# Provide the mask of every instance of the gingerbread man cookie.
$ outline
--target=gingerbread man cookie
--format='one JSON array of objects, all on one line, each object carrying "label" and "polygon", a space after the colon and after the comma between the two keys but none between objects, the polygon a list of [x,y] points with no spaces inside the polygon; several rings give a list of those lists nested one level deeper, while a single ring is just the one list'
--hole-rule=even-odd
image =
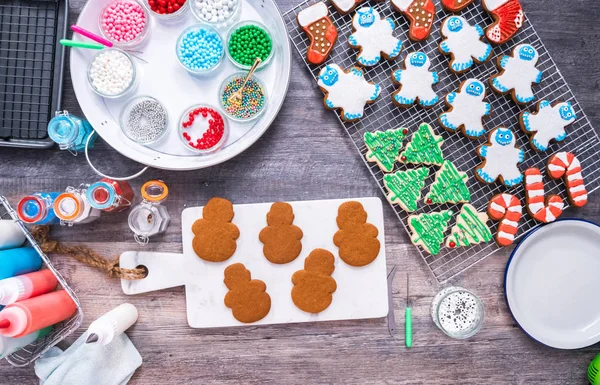
[{"label": "gingerbread man cookie", "polygon": [[229,290],[224,299],[225,306],[232,309],[232,313],[235,319],[244,323],[252,323],[261,320],[269,313],[271,306],[271,298],[266,292],[266,285],[263,281],[257,280],[252,280],[250,271],[246,269],[244,265],[240,263],[236,263],[227,267],[224,272],[224,282]]},{"label": "gingerbread man cookie", "polygon": [[292,277],[293,286],[291,296],[294,303],[299,309],[309,313],[320,313],[329,307],[333,298],[332,294],[336,291],[337,287],[336,281],[331,276],[335,268],[333,254],[326,250],[322,249],[314,249],[305,260],[304,269],[294,273]]},{"label": "gingerbread man cookie", "polygon": [[459,12],[461,11],[468,6],[473,3],[474,0],[442,0],[442,5],[447,11],[452,12]]},{"label": "gingerbread man cookie", "polygon": [[367,265],[374,261],[379,254],[380,248],[380,243],[377,237],[379,232],[375,226],[367,222],[367,213],[361,203],[354,201],[342,203],[338,209],[337,224],[340,230],[336,232],[333,239],[334,243],[339,249],[340,258],[349,265],[359,267]]},{"label": "gingerbread man cookie", "polygon": [[483,125],[483,118],[489,116],[491,112],[491,104],[484,101],[486,94],[486,89],[484,84],[480,81],[476,79],[469,79],[461,84],[459,91],[448,94],[445,100],[450,109],[441,115],[439,119],[440,125],[450,132],[454,132],[460,129],[465,136],[469,138],[478,138],[483,136],[486,131]]},{"label": "gingerbread man cookie", "polygon": [[431,32],[434,23],[436,12],[435,5],[432,0],[391,0],[391,4],[396,11],[401,13],[409,20],[409,38],[414,41],[422,41],[427,39]]},{"label": "gingerbread man cookie", "polygon": [[421,52],[415,52],[408,55],[405,60],[405,68],[397,70],[392,73],[392,79],[394,83],[400,86],[400,89],[396,91],[392,94],[393,102],[398,106],[407,108],[418,102],[422,107],[427,108],[433,107],[437,103],[439,99],[438,95],[433,90],[433,85],[437,84],[439,80],[437,72],[430,72],[429,69],[431,64],[429,59],[425,53]]},{"label": "gingerbread man cookie", "polygon": [[532,46],[528,44],[520,44],[514,48],[512,56],[504,56],[498,60],[498,65],[501,70],[500,73],[491,77],[490,82],[493,90],[500,94],[506,94],[510,92],[514,101],[519,104],[526,104],[534,100],[535,96],[532,87],[533,84],[539,84],[542,80],[543,73],[536,67],[539,57],[537,50]]},{"label": "gingerbread man cookie", "polygon": [[449,64],[451,70],[455,73],[463,73],[469,71],[475,62],[479,64],[487,61],[490,57],[492,53],[492,45],[485,43],[481,40],[484,33],[482,28],[478,25],[471,26],[466,19],[460,16],[450,16],[442,22],[441,34],[445,39],[440,43],[439,48],[440,52],[445,55],[450,55],[452,59]]},{"label": "gingerbread man cookie", "polygon": [[525,16],[519,0],[482,0],[482,4],[485,10],[492,15],[495,22],[486,30],[486,36],[491,43],[502,44],[508,41],[517,33],[524,23]]},{"label": "gingerbread man cookie", "polygon": [[378,84],[371,83],[365,80],[362,70],[353,66],[347,73],[336,64],[329,64],[320,71],[318,78],[318,84],[325,94],[324,105],[329,109],[341,109],[340,115],[343,120],[348,121],[359,120],[364,114],[364,109],[366,104],[373,103],[379,96],[381,88]]},{"label": "gingerbread man cookie", "polygon": [[297,16],[297,21],[309,37],[310,41],[310,45],[307,51],[307,62],[317,65],[323,63],[330,54],[333,49],[337,39],[338,33],[335,26],[329,17],[327,7],[324,2],[319,2],[299,12]]},{"label": "gingerbread man cookie", "polygon": [[303,236],[302,230],[293,224],[294,218],[293,208],[290,204],[282,202],[277,202],[272,205],[270,210],[267,215],[267,227],[263,228],[259,234],[259,240],[264,244],[263,251],[266,258],[271,262],[277,264],[283,264],[288,263],[296,259],[302,250],[302,245],[301,240]]},{"label": "gingerbread man cookie", "polygon": [[236,241],[240,235],[238,227],[231,223],[234,216],[233,206],[230,201],[222,198],[215,197],[210,199],[203,209],[203,217],[195,222],[192,227],[194,237],[192,242],[194,250],[198,257],[206,261],[213,262],[222,262],[230,258],[236,250],[237,246]]},{"label": "gingerbread man cookie", "polygon": [[357,10],[352,23],[354,31],[349,37],[348,41],[351,47],[361,49],[356,61],[363,66],[374,66],[380,61],[382,56],[387,59],[394,59],[399,56],[403,45],[399,39],[393,36],[395,25],[391,18],[382,19],[376,9],[372,7],[364,7]]},{"label": "gingerbread man cookie", "polygon": [[549,101],[545,100],[538,104],[537,112],[533,113],[525,111],[520,114],[520,121],[522,130],[531,136],[530,143],[535,150],[543,152],[548,149],[550,141],[562,142],[567,136],[565,128],[574,122],[577,117],[570,102],[558,102],[553,107]]},{"label": "gingerbread man cookie", "polygon": [[482,182],[487,183],[493,183],[499,178],[505,186],[510,188],[522,182],[523,178],[523,173],[518,169],[518,164],[524,161],[524,151],[516,146],[516,139],[512,130],[500,126],[491,132],[488,139],[488,143],[486,143],[478,149],[478,154],[484,161],[481,165],[476,168],[475,176]]}]

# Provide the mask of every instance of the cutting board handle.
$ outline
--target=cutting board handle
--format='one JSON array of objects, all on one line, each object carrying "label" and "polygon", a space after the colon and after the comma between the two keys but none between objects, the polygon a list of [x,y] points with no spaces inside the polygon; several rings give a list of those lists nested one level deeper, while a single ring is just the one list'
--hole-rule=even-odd
[{"label": "cutting board handle", "polygon": [[139,266],[146,267],[148,274],[146,278],[139,280],[121,280],[122,289],[125,294],[132,295],[171,288],[184,285],[185,269],[184,263],[185,259],[184,255],[180,254],[160,252],[131,251],[122,253],[120,257],[120,267],[125,268],[135,268]]}]

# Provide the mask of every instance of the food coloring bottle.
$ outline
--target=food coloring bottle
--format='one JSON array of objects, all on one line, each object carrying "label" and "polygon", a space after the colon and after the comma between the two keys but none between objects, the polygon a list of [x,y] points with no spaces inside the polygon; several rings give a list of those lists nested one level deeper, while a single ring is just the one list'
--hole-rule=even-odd
[{"label": "food coloring bottle", "polygon": [[169,225],[170,219],[167,208],[161,203],[168,197],[168,188],[164,182],[155,180],[144,183],[141,189],[141,193],[143,201],[131,210],[128,220],[129,226],[134,234],[134,238],[138,243],[143,244],[148,243],[150,237],[159,234],[164,233]]},{"label": "food coloring bottle", "polygon": [[86,190],[79,188],[68,187],[65,192],[59,195],[54,202],[54,210],[56,215],[60,220],[61,224],[68,225],[89,223],[99,218],[101,214],[101,211],[92,207],[86,196]]},{"label": "food coloring bottle", "polygon": [[42,259],[37,250],[32,247],[21,247],[19,248],[9,249],[0,251],[0,280],[40,270],[42,266]]},{"label": "food coloring bottle", "polygon": [[26,224],[47,225],[60,223],[60,219],[55,215],[54,208],[54,200],[61,194],[58,192],[51,192],[49,193],[35,193],[21,199],[17,207],[17,213],[19,218]]},{"label": "food coloring bottle", "polygon": [[105,178],[98,182],[94,183],[87,188],[86,195],[87,199],[93,208],[107,212],[120,212],[131,206],[134,197],[134,193],[130,185],[127,181],[116,181]]},{"label": "food coloring bottle", "polygon": [[57,279],[53,272],[47,269],[0,280],[0,305],[7,305],[30,298],[51,292],[57,287],[58,283]]},{"label": "food coloring bottle", "polygon": [[48,125],[48,133],[50,138],[58,145],[61,150],[68,150],[74,155],[84,152],[87,140],[91,136],[89,147],[92,148],[95,142],[97,135],[88,121],[71,114],[66,111],[57,111],[54,118],[51,119]]},{"label": "food coloring bottle", "polygon": [[19,247],[25,243],[25,236],[18,222],[9,218],[4,220],[0,220],[0,250],[9,249]]},{"label": "food coloring bottle", "polygon": [[52,332],[53,328],[52,326],[42,329],[19,338],[15,338],[5,337],[0,335],[0,360],[19,350],[46,336]]}]

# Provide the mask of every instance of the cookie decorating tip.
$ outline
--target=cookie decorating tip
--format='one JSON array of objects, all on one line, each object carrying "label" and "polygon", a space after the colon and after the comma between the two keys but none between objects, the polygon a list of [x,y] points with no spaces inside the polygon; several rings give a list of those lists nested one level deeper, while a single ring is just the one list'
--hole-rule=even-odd
[{"label": "cookie decorating tip", "polygon": [[0,329],[2,329],[10,327],[11,323],[9,319],[3,319],[1,320],[0,321]]},{"label": "cookie decorating tip", "polygon": [[94,333],[91,333],[86,340],[86,344],[93,343],[97,342],[99,339],[98,335]]}]

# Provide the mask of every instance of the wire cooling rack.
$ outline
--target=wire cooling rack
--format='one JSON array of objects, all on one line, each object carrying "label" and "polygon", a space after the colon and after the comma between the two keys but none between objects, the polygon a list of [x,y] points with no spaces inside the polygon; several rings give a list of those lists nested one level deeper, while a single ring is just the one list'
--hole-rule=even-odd
[{"label": "wire cooling rack", "polygon": [[[522,110],[534,110],[534,102],[525,108],[519,106],[508,96],[497,95],[487,85],[487,102],[492,104],[493,111],[491,117],[484,120],[488,133],[496,127],[505,126],[515,130],[518,145],[525,150],[526,160],[520,166],[521,170],[535,166],[544,171],[549,157],[560,149],[573,152],[581,161],[586,184],[590,193],[600,188],[600,155],[597,151],[600,140],[540,38],[527,18],[522,28],[511,41],[494,49],[492,60],[482,65],[476,65],[467,74],[457,75],[451,72],[448,65],[449,57],[441,55],[437,48],[441,40],[440,29],[442,21],[451,14],[443,10],[439,1],[435,0],[437,12],[436,21],[431,35],[425,42],[415,43],[408,39],[408,23],[403,16],[392,10],[388,2],[370,4],[378,9],[382,17],[391,17],[396,23],[395,33],[404,43],[404,50],[397,60],[381,62],[373,68],[365,69],[365,79],[382,85],[382,91],[378,100],[365,108],[365,116],[356,122],[340,122],[352,140],[383,193],[387,194],[383,185],[383,173],[375,163],[369,163],[364,159],[367,149],[362,138],[365,132],[403,127],[414,133],[422,121],[431,124],[436,132],[444,137],[443,151],[446,159],[452,160],[459,170],[469,174],[468,186],[471,192],[472,204],[480,211],[486,211],[488,203],[493,195],[508,191],[500,183],[485,185],[474,178],[474,168],[481,163],[475,151],[485,140],[469,140],[460,133],[449,133],[439,126],[438,117],[448,109],[442,101],[429,110],[415,105],[407,109],[398,108],[392,102],[391,95],[397,88],[391,81],[391,71],[400,68],[408,52],[424,51],[432,62],[431,70],[439,73],[440,81],[434,88],[442,100],[448,93],[456,91],[464,80],[474,77],[486,83],[492,75],[498,72],[496,64],[498,56],[512,53],[512,47],[522,43],[532,44],[539,52],[538,68],[544,72],[543,82],[533,88],[538,101],[545,99],[552,101],[564,100],[572,103],[579,118],[567,128],[568,138],[561,144],[553,143],[545,153],[536,153],[529,144],[529,137],[519,130],[518,116]],[[322,67],[330,63],[336,63],[345,69],[357,65],[356,56],[358,51],[350,48],[347,40],[352,31],[351,23],[354,12],[348,15],[341,15],[329,4],[329,15],[338,30],[338,41],[328,60],[319,67],[306,63],[306,54],[310,41],[297,22],[296,17],[301,10],[319,1],[307,0],[284,14],[284,19],[292,42],[315,79]],[[418,251],[439,283],[447,281],[500,249],[494,242],[469,247],[452,249],[445,248],[436,256],[428,255],[418,246]],[[494,22],[477,1],[459,14],[473,24],[478,24],[484,28]],[[415,215],[435,211],[450,209],[458,213],[461,205],[426,205],[421,201]],[[518,239],[540,225],[525,213],[519,227]],[[554,193],[566,198],[564,183],[545,178],[546,193]],[[407,231],[407,219],[409,214],[396,205],[391,206]],[[508,190],[525,202],[524,188],[522,184]],[[423,197],[428,191],[438,168],[431,168],[430,176],[426,181]],[[414,167],[397,163],[394,172]],[[497,232],[498,222],[489,221],[492,232]],[[447,235],[454,224],[452,220],[449,224]]]},{"label": "wire cooling rack", "polygon": [[81,324],[83,320],[83,313],[78,299],[60,274],[52,265],[48,258],[35,241],[33,237],[19,219],[16,213],[12,208],[5,197],[0,195],[0,220],[8,220],[12,219],[18,222],[27,239],[26,246],[32,246],[37,250],[47,268],[53,272],[62,288],[65,289],[77,305],[77,312],[69,319],[53,326],[53,330],[47,335],[31,344],[26,346],[6,357],[7,361],[14,366],[20,367],[25,366],[34,361],[44,353],[75,331]]}]

